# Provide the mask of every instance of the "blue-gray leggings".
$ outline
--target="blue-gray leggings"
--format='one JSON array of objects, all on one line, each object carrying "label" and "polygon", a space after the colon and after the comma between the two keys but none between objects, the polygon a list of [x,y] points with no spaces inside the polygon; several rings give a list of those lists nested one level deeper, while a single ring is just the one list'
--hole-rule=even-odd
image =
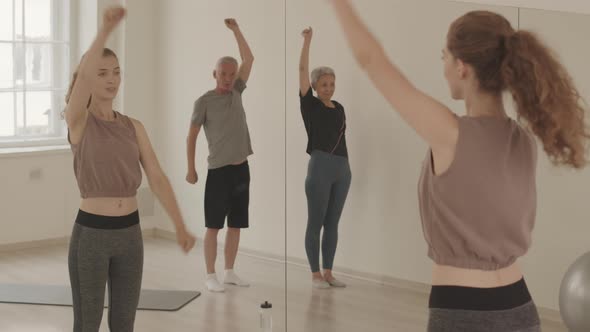
[{"label": "blue-gray leggings", "polygon": [[320,272],[319,260],[320,250],[320,233],[323,226],[323,234],[321,244],[324,269],[332,269],[338,240],[338,225],[351,182],[351,172],[347,158],[330,154],[319,150],[314,150],[311,154],[305,186],[308,205],[308,219],[305,242],[307,256],[312,272]]}]

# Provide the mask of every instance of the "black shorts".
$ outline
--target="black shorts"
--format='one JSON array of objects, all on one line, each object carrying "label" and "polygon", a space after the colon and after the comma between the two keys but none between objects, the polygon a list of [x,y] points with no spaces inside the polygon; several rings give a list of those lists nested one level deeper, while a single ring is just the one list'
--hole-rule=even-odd
[{"label": "black shorts", "polygon": [[228,227],[233,228],[249,228],[249,197],[250,175],[248,162],[247,161],[239,165],[231,165],[209,170],[206,182],[205,195],[205,223],[207,228],[223,229],[226,216],[228,220]]}]

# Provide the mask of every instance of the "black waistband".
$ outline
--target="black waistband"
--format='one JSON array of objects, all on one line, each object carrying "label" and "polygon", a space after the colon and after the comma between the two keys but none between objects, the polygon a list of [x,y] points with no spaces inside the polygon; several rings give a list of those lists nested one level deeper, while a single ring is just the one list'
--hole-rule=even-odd
[{"label": "black waistband", "polygon": [[348,161],[348,156],[346,155],[341,155],[319,149],[314,149],[310,154],[311,157],[320,157],[337,160],[342,161]]},{"label": "black waistband", "polygon": [[87,227],[99,229],[122,229],[130,227],[139,224],[140,220],[138,210],[128,215],[122,216],[105,216],[93,214],[84,211],[79,209],[75,222],[80,225]]},{"label": "black waistband", "polygon": [[429,308],[465,310],[480,310],[484,311],[497,310],[506,310],[515,308],[524,305],[532,300],[524,279],[524,278],[517,282],[506,286],[491,288],[478,288],[458,286],[432,286],[429,303]]},{"label": "black waistband", "polygon": [[245,161],[239,164],[231,164],[223,166],[216,168],[208,169],[209,172],[217,172],[229,170],[229,171],[241,169],[249,166],[248,160]]}]

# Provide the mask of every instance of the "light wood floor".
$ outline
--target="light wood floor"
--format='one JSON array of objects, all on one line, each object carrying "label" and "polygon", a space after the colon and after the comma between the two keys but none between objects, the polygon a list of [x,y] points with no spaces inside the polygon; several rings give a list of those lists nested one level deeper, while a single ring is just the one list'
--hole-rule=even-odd
[{"label": "light wood floor", "polygon": [[[173,241],[146,237],[143,287],[155,289],[191,289],[203,291],[201,296],[177,312],[138,311],[135,326],[135,332],[172,332],[195,331],[220,332],[249,331],[258,332],[258,305],[267,299],[273,303],[273,331],[337,332],[424,331],[427,318],[427,294],[348,278],[340,278],[350,286],[344,289],[311,290],[308,269],[289,265],[288,270],[288,291],[285,297],[285,264],[242,255],[238,259],[237,272],[253,285],[249,288],[229,287],[224,294],[213,294],[203,289],[205,276],[201,246],[186,257],[179,251]],[[61,245],[35,249],[27,249],[10,252],[0,252],[0,283],[37,283],[59,285],[69,285],[67,266],[67,246]],[[68,307],[0,304],[0,332],[53,332],[72,331],[72,309]],[[553,322],[543,322],[543,332],[567,331],[563,325]],[[100,331],[107,331],[105,310]],[[220,261],[218,272],[223,268]],[[289,316],[285,320],[285,310]]]}]

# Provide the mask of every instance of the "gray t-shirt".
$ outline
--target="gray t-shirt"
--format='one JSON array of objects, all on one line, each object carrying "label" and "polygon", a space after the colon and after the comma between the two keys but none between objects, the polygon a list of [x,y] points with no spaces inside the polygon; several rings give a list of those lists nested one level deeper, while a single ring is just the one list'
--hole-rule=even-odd
[{"label": "gray t-shirt", "polygon": [[231,92],[223,95],[218,94],[213,90],[209,91],[194,102],[194,108],[191,121],[193,125],[201,125],[204,129],[208,144],[209,151],[208,162],[208,168],[213,169],[237,163],[244,160],[253,153],[245,112],[242,103],[242,93],[246,87],[245,81],[237,79]]}]

